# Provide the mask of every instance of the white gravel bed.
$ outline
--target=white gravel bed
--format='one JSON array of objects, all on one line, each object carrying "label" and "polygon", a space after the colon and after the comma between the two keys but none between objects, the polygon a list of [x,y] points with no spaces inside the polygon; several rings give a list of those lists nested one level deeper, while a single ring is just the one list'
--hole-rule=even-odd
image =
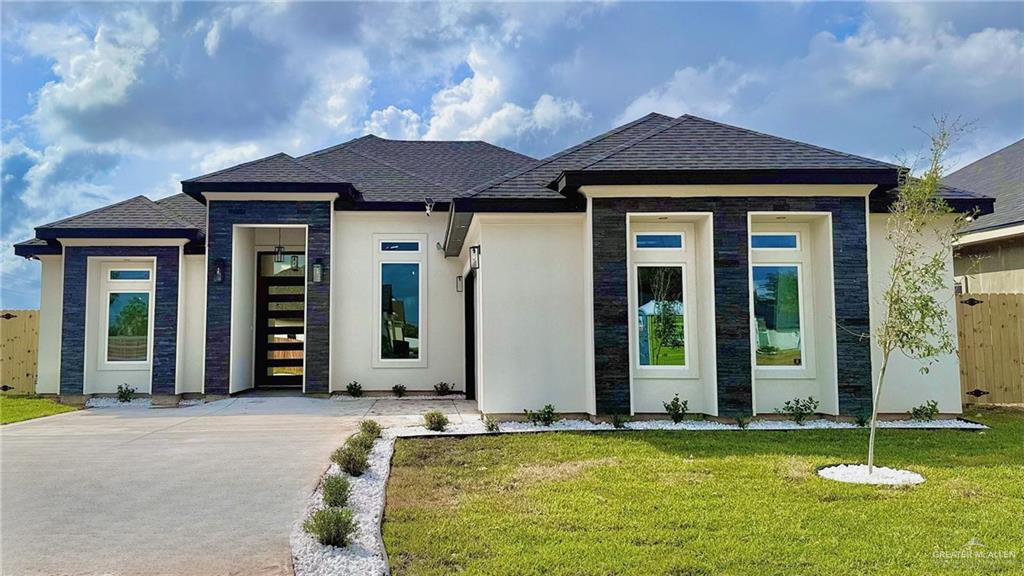
[{"label": "white gravel bed", "polygon": [[868,466],[864,464],[841,464],[820,469],[818,473],[821,477],[841,482],[850,483],[878,485],[916,485],[924,482],[925,478],[919,474],[908,470],[897,469],[875,466],[870,474],[868,474]]},{"label": "white gravel bed", "polygon": [[115,397],[95,397],[87,399],[86,408],[115,408],[130,409],[151,408],[151,400],[147,398],[138,398],[134,399],[129,402],[119,402]]},{"label": "white gravel bed", "polygon": [[[352,511],[357,527],[351,543],[345,548],[322,545],[303,530],[303,522],[316,511],[324,507],[321,486],[309,498],[306,509],[300,520],[294,524],[290,539],[296,576],[361,575],[376,576],[389,574],[380,537],[380,528],[383,512],[386,482],[394,445],[394,438],[384,438],[376,441],[370,454],[368,470],[361,477],[349,477],[350,491],[348,506]],[[336,464],[332,464],[326,474],[331,475],[343,474]]]},{"label": "white gravel bed", "polygon": [[739,428],[737,425],[708,420],[686,420],[676,423],[669,420],[645,420],[629,422],[625,425],[627,429],[636,430],[690,430],[694,431],[715,430],[735,430]]},{"label": "white gravel bed", "polygon": [[179,401],[178,407],[184,407],[204,405],[206,402],[206,400],[201,398],[197,398],[195,399],[184,399]]},{"label": "white gravel bed", "polygon": [[464,394],[458,393],[457,394],[441,395],[407,395],[402,397],[398,397],[393,395],[376,395],[372,396],[366,395],[358,397],[353,397],[347,394],[336,394],[331,396],[331,400],[344,402],[347,401],[379,400],[413,401],[424,400],[465,400]]},{"label": "white gravel bed", "polygon": [[878,428],[912,429],[957,429],[978,430],[987,429],[988,427],[982,424],[959,419],[928,420],[901,420],[879,421]]}]

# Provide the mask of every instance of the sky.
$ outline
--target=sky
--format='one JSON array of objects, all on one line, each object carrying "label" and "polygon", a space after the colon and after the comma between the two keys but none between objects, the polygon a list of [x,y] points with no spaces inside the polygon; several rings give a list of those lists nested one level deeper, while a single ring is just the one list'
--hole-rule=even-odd
[{"label": "sky", "polygon": [[356,3],[4,3],[0,4],[0,117],[2,121],[2,194],[0,198],[0,308],[37,308],[39,263],[14,257],[11,244],[33,237],[33,227],[140,194],[155,199],[180,192],[180,180],[281,151],[297,156],[368,133],[396,139],[483,139],[539,158],[647,113],[692,114],[891,162],[919,154],[928,145],[927,131],[938,114],[962,119],[971,126],[950,152],[952,170],[1024,137],[1024,9],[1021,4],[711,3],[360,4]]}]

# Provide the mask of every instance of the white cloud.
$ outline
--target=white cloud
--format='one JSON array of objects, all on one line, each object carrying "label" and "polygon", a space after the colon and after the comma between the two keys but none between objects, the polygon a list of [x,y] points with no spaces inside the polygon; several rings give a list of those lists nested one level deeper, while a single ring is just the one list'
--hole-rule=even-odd
[{"label": "white cloud", "polygon": [[732,111],[736,99],[747,86],[760,81],[760,77],[756,73],[742,70],[738,65],[730,61],[722,59],[702,69],[687,67],[675,71],[672,77],[662,85],[652,89],[633,100],[615,122],[620,123],[633,120],[651,112],[657,112],[677,117],[685,113],[715,118],[723,118]]},{"label": "white cloud", "polygon": [[408,109],[400,109],[391,105],[383,109],[373,111],[368,119],[364,124],[364,132],[386,138],[412,140],[420,138],[423,132],[422,119],[416,112]]},{"label": "white cloud", "polygon": [[197,159],[195,167],[202,175],[261,157],[261,148],[255,143],[250,142],[237,145],[216,145],[211,149],[193,152],[193,156]]},{"label": "white cloud", "polygon": [[215,56],[220,44],[221,36],[220,21],[215,21],[210,27],[204,39],[204,47],[209,57]]}]

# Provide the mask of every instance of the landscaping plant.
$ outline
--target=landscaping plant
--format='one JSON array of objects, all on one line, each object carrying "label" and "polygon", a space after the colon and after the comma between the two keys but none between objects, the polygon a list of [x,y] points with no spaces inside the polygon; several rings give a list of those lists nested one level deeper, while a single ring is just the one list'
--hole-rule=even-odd
[{"label": "landscaping plant", "polygon": [[556,412],[554,406],[550,404],[546,404],[541,410],[537,411],[524,410],[524,413],[528,421],[536,425],[551,426],[557,419]]},{"label": "landscaping plant", "polygon": [[612,424],[614,428],[619,429],[623,429],[629,421],[628,417],[617,413],[613,413],[612,418]]},{"label": "landscaping plant", "polygon": [[356,528],[352,511],[346,508],[328,507],[314,513],[303,524],[304,530],[315,537],[321,544],[330,546],[343,547],[347,545]]},{"label": "landscaping plant", "polygon": [[929,400],[925,404],[912,408],[910,413],[912,418],[915,420],[924,421],[932,421],[938,416],[939,412],[937,401]]},{"label": "landscaping plant", "polygon": [[891,357],[896,352],[922,363],[920,370],[925,374],[938,355],[954,353],[956,349],[956,338],[950,327],[955,325],[947,310],[946,293],[952,298],[952,291],[947,282],[946,266],[955,238],[966,222],[964,215],[956,215],[938,195],[944,168],[944,157],[955,137],[961,130],[957,123],[947,124],[946,118],[939,118],[932,136],[929,165],[920,176],[914,177],[908,167],[901,171],[895,202],[891,205],[886,230],[886,238],[891,247],[892,259],[884,278],[886,286],[882,295],[882,316],[874,335],[874,344],[880,351],[881,362],[872,400],[867,463],[869,476],[873,470],[879,403]]},{"label": "landscaping plant", "polygon": [[803,425],[807,418],[815,414],[820,402],[809,396],[806,400],[797,398],[785,402],[782,409],[776,409],[775,412],[779,414],[785,414],[794,422],[799,425]]},{"label": "landscaping plant", "polygon": [[346,505],[348,501],[350,489],[349,481],[346,477],[339,475],[327,475],[324,481],[323,490],[323,500],[326,505],[332,507],[341,507]]},{"label": "landscaping plant", "polygon": [[871,415],[869,411],[863,411],[857,413],[854,418],[857,426],[862,428],[867,426],[869,423]]},{"label": "landscaping plant", "polygon": [[356,477],[360,476],[369,468],[368,456],[368,452],[356,446],[350,444],[346,444],[333,452],[330,459],[335,463],[345,472]]},{"label": "landscaping plant", "polygon": [[441,396],[446,396],[450,394],[454,393],[454,384],[442,381],[434,385],[434,388],[437,394]]},{"label": "landscaping plant", "polygon": [[355,397],[362,397],[362,386],[356,381],[352,381],[345,387],[350,396]]},{"label": "landscaping plant", "polygon": [[369,434],[363,432],[359,432],[349,437],[346,441],[346,445],[352,446],[368,453],[372,449],[375,438]]},{"label": "landscaping plant", "polygon": [[134,397],[136,392],[135,388],[131,387],[125,383],[118,386],[116,396],[118,402],[123,403],[128,403],[132,401]]},{"label": "landscaping plant", "polygon": [[360,428],[361,432],[370,436],[375,439],[381,437],[382,432],[382,428],[380,424],[373,420],[364,420],[360,422]]},{"label": "landscaping plant", "polygon": [[499,424],[497,420],[490,417],[491,416],[483,415],[480,417],[484,424],[485,430],[488,432],[499,432]]},{"label": "landscaping plant", "polygon": [[740,429],[747,429],[749,426],[749,418],[738,414],[735,418],[735,422]]},{"label": "landscaping plant", "polygon": [[436,410],[432,410],[424,414],[425,427],[430,430],[440,432],[445,430],[449,422],[448,418],[441,412]]},{"label": "landscaping plant", "polygon": [[392,387],[393,394],[399,398],[405,397],[407,389],[405,385],[401,384],[397,384]]},{"label": "landscaping plant", "polygon": [[663,402],[663,405],[666,411],[674,423],[678,423],[683,420],[688,410],[688,401],[680,401],[679,395],[677,393],[670,402]]}]

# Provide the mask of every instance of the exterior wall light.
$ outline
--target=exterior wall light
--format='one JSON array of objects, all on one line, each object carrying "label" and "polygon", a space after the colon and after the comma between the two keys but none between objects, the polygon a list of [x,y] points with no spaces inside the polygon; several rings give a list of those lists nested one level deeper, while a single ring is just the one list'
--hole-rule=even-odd
[{"label": "exterior wall light", "polygon": [[214,267],[214,283],[221,284],[224,282],[225,265],[225,261],[222,257],[215,260]]},{"label": "exterior wall light", "polygon": [[462,293],[464,289],[464,281],[463,276],[459,275],[456,279],[456,289],[457,293]]},{"label": "exterior wall light", "polygon": [[477,271],[480,267],[480,255],[481,249],[479,245],[470,247],[470,268]]},{"label": "exterior wall light", "polygon": [[323,278],[323,262],[321,258],[317,258],[312,268],[312,281],[318,284],[322,282]]}]

